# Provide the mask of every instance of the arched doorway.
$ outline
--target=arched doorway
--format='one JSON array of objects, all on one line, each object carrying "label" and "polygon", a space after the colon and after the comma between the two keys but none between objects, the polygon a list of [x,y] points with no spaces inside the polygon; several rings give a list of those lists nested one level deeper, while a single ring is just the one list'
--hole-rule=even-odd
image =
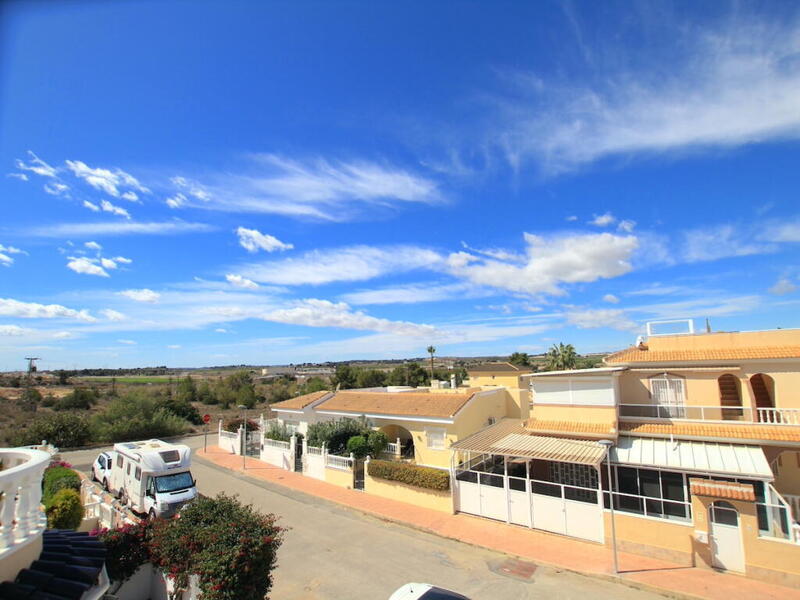
[{"label": "arched doorway", "polygon": [[771,409],[775,409],[774,398],[774,380],[768,375],[761,373],[757,373],[750,378],[751,386],[757,409],[764,409],[762,410],[757,410],[759,422],[772,422],[774,415]]},{"label": "arched doorway", "polygon": [[717,568],[730,571],[745,572],[744,552],[742,542],[739,514],[733,505],[724,501],[717,501],[709,506],[709,537],[712,559],[712,565]]},{"label": "arched doorway", "polygon": [[391,444],[400,443],[399,453],[402,458],[409,459],[415,459],[415,453],[413,436],[410,431],[403,427],[395,424],[382,426],[379,430],[385,434]]},{"label": "arched doorway", "polygon": [[742,402],[740,390],[739,379],[731,374],[728,373],[721,375],[718,379],[721,406],[724,407],[722,411],[722,418],[726,420],[740,420],[743,416]]}]

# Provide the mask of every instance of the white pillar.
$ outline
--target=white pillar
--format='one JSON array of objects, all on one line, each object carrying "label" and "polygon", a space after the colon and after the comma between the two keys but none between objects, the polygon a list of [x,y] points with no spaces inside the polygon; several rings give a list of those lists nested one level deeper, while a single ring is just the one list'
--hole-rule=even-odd
[{"label": "white pillar", "polygon": [[401,439],[397,436],[396,443],[396,450],[395,454],[397,458],[398,458],[402,456],[402,452]]},{"label": "white pillar", "polygon": [[0,509],[0,521],[2,524],[0,527],[0,549],[8,548],[14,544],[14,515],[15,511],[17,486],[18,484],[17,480],[13,480],[0,487],[0,492],[2,492],[2,506]]}]

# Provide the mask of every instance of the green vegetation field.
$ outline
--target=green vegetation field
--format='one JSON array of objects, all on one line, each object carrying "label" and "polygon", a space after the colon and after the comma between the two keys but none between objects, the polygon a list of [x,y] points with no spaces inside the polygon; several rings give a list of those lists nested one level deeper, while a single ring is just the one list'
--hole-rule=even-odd
[{"label": "green vegetation field", "polygon": [[161,384],[168,383],[170,379],[176,380],[176,377],[164,376],[125,376],[121,377],[99,376],[89,376],[77,378],[80,382],[89,383],[111,383],[113,379],[119,384]]}]

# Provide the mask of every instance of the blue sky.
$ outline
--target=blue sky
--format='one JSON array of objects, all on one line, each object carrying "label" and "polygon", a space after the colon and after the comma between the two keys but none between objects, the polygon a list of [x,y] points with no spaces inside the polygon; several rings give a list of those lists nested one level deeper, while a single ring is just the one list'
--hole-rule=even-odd
[{"label": "blue sky", "polygon": [[249,364],[421,356],[431,343],[445,356],[541,352],[556,341],[572,342],[580,352],[612,350],[630,344],[647,320],[708,317],[716,330],[800,327],[800,167],[800,11],[796,3],[376,2],[172,2],[5,2],[0,9],[0,369],[23,369],[25,355],[42,356],[42,368]]}]

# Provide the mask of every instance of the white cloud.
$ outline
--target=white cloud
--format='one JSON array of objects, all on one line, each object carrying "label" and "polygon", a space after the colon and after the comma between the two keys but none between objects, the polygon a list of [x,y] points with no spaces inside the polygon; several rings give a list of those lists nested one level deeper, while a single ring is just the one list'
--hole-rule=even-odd
[{"label": "white cloud", "polygon": [[85,200],[83,201],[83,205],[86,209],[87,208],[93,212],[98,212],[101,210],[100,207],[89,201]]},{"label": "white cloud", "polygon": [[609,328],[624,331],[638,332],[642,327],[629,318],[624,310],[618,309],[573,309],[566,312],[566,317],[569,324],[577,326],[580,329]]},{"label": "white cloud", "polygon": [[416,336],[429,336],[436,331],[432,326],[400,321],[394,321],[370,316],[360,311],[352,311],[346,303],[334,303],[326,300],[314,299],[307,299],[298,302],[295,307],[276,310],[265,314],[261,317],[265,320],[289,324],[317,327],[327,327],[397,333],[401,335]]},{"label": "white cloud", "polygon": [[619,222],[617,226],[617,230],[627,233],[632,233],[636,225],[636,221],[624,219]]},{"label": "white cloud", "polygon": [[125,345],[136,345],[137,343],[136,341],[128,339],[119,339],[118,338],[117,343]]},{"label": "white cloud", "polygon": [[250,229],[239,226],[236,231],[241,246],[251,253],[255,253],[261,250],[269,253],[278,250],[282,251],[291,249],[295,246],[289,243],[284,243],[273,236],[268,234],[264,234],[254,229]]},{"label": "white cloud", "polygon": [[117,206],[106,200],[101,200],[101,207],[104,212],[108,212],[116,215],[125,217],[126,219],[130,219],[131,217],[130,213],[125,209],[121,207]]},{"label": "white cloud", "polygon": [[118,292],[118,294],[138,302],[147,303],[156,303],[162,295],[149,289],[145,288],[143,289],[131,289]]},{"label": "white cloud", "polygon": [[222,328],[217,328],[213,330],[217,333],[228,333],[228,331],[226,329]]},{"label": "white cloud", "polygon": [[25,335],[30,330],[14,325],[0,325],[0,336],[17,337]]},{"label": "white cloud", "polygon": [[417,303],[434,302],[452,299],[474,298],[487,295],[487,292],[462,283],[448,284],[429,283],[423,283],[394,286],[378,289],[357,291],[345,294],[340,298],[349,304],[360,305],[413,304]]},{"label": "white cloud", "polygon": [[[178,187],[185,190],[187,194],[199,200],[206,201],[210,200],[210,194],[202,186],[195,182],[179,176],[171,178],[171,182]],[[180,193],[177,195],[181,197],[184,203],[187,197]]]},{"label": "white cloud", "polygon": [[127,320],[127,316],[122,313],[112,309],[104,309],[100,311],[100,314],[108,320],[114,322],[121,322]]},{"label": "white cloud", "polygon": [[569,215],[571,216],[567,216],[565,220],[569,222],[574,222],[578,220],[578,217],[575,215]]},{"label": "white cloud", "polygon": [[112,270],[117,268],[117,263],[113,260],[103,257],[102,256],[99,260],[103,268]]},{"label": "white cloud", "polygon": [[187,200],[185,195],[181,193],[176,193],[175,195],[166,199],[166,204],[171,208],[176,209],[181,207],[186,204]]},{"label": "white cloud", "polygon": [[565,172],[610,156],[632,156],[712,148],[729,148],[800,137],[800,69],[796,68],[798,26],[796,19],[769,23],[760,21],[757,17],[743,15],[725,28],[713,29],[688,23],[675,23],[668,29],[675,34],[669,45],[671,55],[653,51],[650,65],[646,56],[630,63],[638,67],[613,70],[608,66],[621,64],[610,56],[596,77],[573,78],[576,84],[564,84],[525,73],[512,78],[520,87],[496,103],[505,126],[494,126],[490,137],[514,165],[530,157],[551,173]]},{"label": "white cloud", "polygon": [[366,246],[354,246],[321,251],[317,250],[308,252],[299,257],[246,265],[238,269],[245,276],[257,282],[284,285],[297,285],[306,284],[317,285],[339,281],[361,281],[389,274],[395,274],[422,268],[433,268],[441,264],[441,258],[436,252],[413,246],[389,246],[381,248]]},{"label": "white cloud", "polygon": [[84,246],[92,250],[100,251],[103,247],[98,243],[94,241],[84,242]]},{"label": "white cloud", "polygon": [[234,274],[227,274],[226,279],[229,283],[237,287],[248,289],[258,289],[259,285],[249,279],[245,278],[240,275]]},{"label": "white cloud", "polygon": [[135,192],[129,191],[125,191],[127,192],[122,193],[120,197],[123,199],[133,202],[139,202],[139,200],[138,196]]},{"label": "white cloud", "polygon": [[363,161],[332,161],[319,159],[302,162],[271,154],[261,154],[251,156],[253,165],[240,174],[213,174],[208,177],[213,182],[201,185],[182,177],[172,179],[174,183],[192,195],[192,190],[202,190],[205,195],[199,202],[190,202],[192,206],[224,211],[279,214],[287,216],[335,221],[346,221],[361,213],[363,209],[387,208],[402,203],[436,203],[442,201],[436,182],[396,167]]},{"label": "white cloud", "polygon": [[589,223],[589,224],[600,227],[606,227],[613,224],[618,220],[611,213],[607,212],[601,215],[594,215],[594,217]]},{"label": "white cloud", "polygon": [[75,336],[72,332],[64,331],[54,333],[52,338],[61,340],[74,338]]},{"label": "white cloud", "polygon": [[527,245],[527,262],[521,265],[481,258],[463,252],[453,253],[447,259],[448,269],[452,274],[478,285],[483,285],[505,290],[535,295],[543,294],[564,295],[561,285],[567,283],[588,283],[604,278],[613,278],[632,271],[630,260],[638,245],[636,236],[621,236],[608,233],[566,235],[547,238],[525,233]]},{"label": "white cloud", "polygon": [[5,246],[2,244],[0,244],[0,251],[10,254],[26,254],[28,253],[16,247],[12,246]]},{"label": "white cloud", "polygon": [[182,233],[192,233],[213,231],[213,227],[207,224],[178,221],[167,221],[165,222],[111,222],[89,223],[66,223],[32,228],[25,231],[26,235],[37,237],[69,237],[115,235],[170,235]]},{"label": "white cloud", "polygon": [[766,226],[763,235],[759,238],[765,241],[776,242],[800,242],[800,219],[795,219],[782,222],[773,222]]},{"label": "white cloud", "polygon": [[742,256],[772,252],[775,246],[748,241],[746,233],[731,225],[721,225],[719,226],[709,226],[684,232],[684,246],[682,250],[683,259],[688,262],[711,261],[729,257]]},{"label": "white cloud", "polygon": [[45,305],[37,303],[19,301],[8,298],[0,298],[0,315],[22,318],[63,318],[74,319],[87,322],[96,322],[95,318],[91,316],[87,310],[76,310],[55,304]]},{"label": "white cloud", "polygon": [[29,150],[28,154],[30,158],[29,162],[25,164],[24,160],[16,159],[15,164],[18,169],[31,172],[40,176],[53,178],[57,177],[57,170],[45,162]]},{"label": "white cloud", "polygon": [[616,295],[612,294],[607,294],[602,297],[603,301],[609,303],[616,304],[620,302],[620,300]]},{"label": "white cloud", "polygon": [[62,183],[56,182],[50,182],[43,186],[44,191],[48,194],[58,196],[63,194],[70,189],[68,185]]},{"label": "white cloud", "polygon": [[77,273],[105,277],[109,277],[109,274],[105,271],[103,267],[98,264],[98,260],[85,257],[69,257],[66,267]]},{"label": "white cloud", "polygon": [[118,263],[125,264],[130,264],[134,261],[132,259],[121,256],[118,256],[113,258],[114,261]]},{"label": "white cloud", "polygon": [[171,344],[166,346],[169,349],[180,349],[182,346],[178,344]]},{"label": "white cloud", "polygon": [[18,179],[22,181],[29,181],[29,177],[26,174],[22,173],[9,173],[5,176]]},{"label": "white cloud", "polygon": [[9,266],[14,263],[14,259],[13,258],[7,255],[0,252],[0,263],[4,266]]},{"label": "white cloud", "polygon": [[784,295],[792,293],[798,289],[798,286],[788,279],[784,277],[779,279],[773,286],[768,289],[769,293],[776,295]]},{"label": "white cloud", "polygon": [[4,266],[9,266],[14,263],[14,259],[12,255],[19,254],[28,254],[20,249],[13,246],[5,246],[2,244],[0,244],[0,263]]},{"label": "white cloud", "polygon": [[127,195],[119,189],[127,187],[143,193],[149,193],[149,189],[145,187],[133,176],[119,169],[112,170],[101,168],[92,168],[82,161],[66,160],[67,168],[77,177],[83,180],[92,187],[116,198],[122,197],[128,200],[138,201],[138,196],[134,193]]}]

